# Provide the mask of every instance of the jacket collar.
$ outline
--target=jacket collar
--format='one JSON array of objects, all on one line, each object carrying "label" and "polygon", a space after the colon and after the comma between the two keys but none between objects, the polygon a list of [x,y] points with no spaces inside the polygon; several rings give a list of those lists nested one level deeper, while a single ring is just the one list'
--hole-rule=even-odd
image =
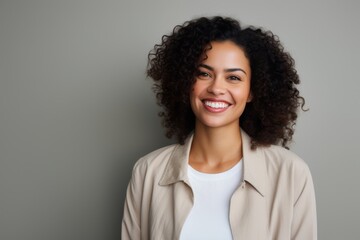
[{"label": "jacket collar", "polygon": [[183,146],[179,144],[175,145],[175,148],[171,154],[163,175],[159,183],[161,185],[167,185],[175,183],[180,181],[184,181],[185,183],[189,184],[188,173],[187,174],[188,168],[188,164],[190,151],[192,143],[193,138],[193,134],[191,134],[186,140]]},{"label": "jacket collar", "polygon": [[251,149],[251,139],[242,129],[241,133],[242,139],[243,154],[244,168],[244,180],[248,183],[252,185],[262,196],[266,196],[266,182],[267,176],[266,161],[263,150],[263,147],[259,146],[255,150]]},{"label": "jacket collar", "polygon": [[[258,193],[265,197],[267,173],[265,157],[263,151],[263,147],[259,147],[255,150],[251,150],[251,140],[249,136],[242,130],[241,131],[243,152],[244,170],[244,181],[248,183],[255,188]],[[186,140],[184,145],[177,144],[171,155],[159,184],[162,185],[169,185],[177,182],[182,181],[189,184],[188,173],[187,174],[189,156],[191,145],[192,145],[193,135],[191,134]]]}]

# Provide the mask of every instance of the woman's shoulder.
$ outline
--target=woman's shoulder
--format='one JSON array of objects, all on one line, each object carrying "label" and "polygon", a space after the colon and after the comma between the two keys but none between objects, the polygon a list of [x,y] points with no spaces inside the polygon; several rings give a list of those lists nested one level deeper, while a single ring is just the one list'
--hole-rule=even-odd
[{"label": "woman's shoulder", "polygon": [[293,189],[296,199],[301,193],[302,189],[307,188],[313,189],[312,177],[310,169],[307,163],[295,153],[291,151],[280,146],[272,146],[268,147],[264,147],[262,150],[264,154],[264,161],[266,172],[267,180],[269,185],[274,189],[278,189],[279,183],[284,187],[281,189]]},{"label": "woman's shoulder", "polygon": [[272,167],[276,169],[283,169],[288,171],[293,170],[291,171],[302,172],[309,172],[309,168],[307,163],[299,156],[295,153],[283,147],[275,145],[273,145],[266,147],[262,147],[261,149],[264,154],[265,159],[267,163],[268,167]]},{"label": "woman's shoulder", "polygon": [[160,167],[165,167],[168,161],[168,160],[173,152],[179,145],[180,144],[171,144],[173,145],[168,145],[152,151],[145,155],[139,159],[137,161],[134,166],[134,170],[136,169],[145,171],[150,168],[157,169],[162,168]]}]

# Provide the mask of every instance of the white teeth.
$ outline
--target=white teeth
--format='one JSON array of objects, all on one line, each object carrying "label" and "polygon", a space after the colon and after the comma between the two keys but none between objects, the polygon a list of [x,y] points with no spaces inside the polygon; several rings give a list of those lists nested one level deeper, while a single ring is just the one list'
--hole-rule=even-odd
[{"label": "white teeth", "polygon": [[217,102],[205,101],[205,103],[204,101],[205,105],[209,106],[209,107],[218,109],[222,108],[226,108],[230,105],[229,104],[222,102]]}]

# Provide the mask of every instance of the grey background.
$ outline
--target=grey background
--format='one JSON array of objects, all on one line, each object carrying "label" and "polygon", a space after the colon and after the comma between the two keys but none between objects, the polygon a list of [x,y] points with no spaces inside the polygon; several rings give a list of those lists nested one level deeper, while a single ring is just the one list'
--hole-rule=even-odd
[{"label": "grey background", "polygon": [[151,81],[145,78],[147,51],[177,24],[198,16],[220,14],[238,18],[245,24],[262,26],[276,33],[296,60],[297,68],[302,80],[300,89],[310,111],[300,115],[292,149],[308,162],[313,175],[317,197],[319,235],[320,239],[357,239],[360,235],[359,220],[359,139],[359,79],[360,5],[358,1],[190,1],[184,0],[180,1],[68,0],[57,1],[35,0],[0,0],[0,240],[79,239],[119,239],[123,204],[127,184],[133,164],[141,156],[152,150],[169,143],[163,136],[160,120],[157,116],[158,109],[151,91]]}]

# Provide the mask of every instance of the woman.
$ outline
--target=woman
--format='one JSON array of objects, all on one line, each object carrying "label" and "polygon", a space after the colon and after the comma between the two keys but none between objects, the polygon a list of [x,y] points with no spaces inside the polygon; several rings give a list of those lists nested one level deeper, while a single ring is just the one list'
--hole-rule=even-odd
[{"label": "woman", "polygon": [[143,157],[135,164],[132,177],[128,187],[122,225],[122,239],[222,239],[292,239],[309,240],[317,238],[316,213],[313,183],[308,167],[300,158],[286,149],[292,138],[298,108],[303,106],[304,101],[296,87],[299,82],[292,57],[284,51],[277,37],[270,32],[252,27],[242,28],[236,20],[221,17],[195,19],[175,28],[171,35],[162,37],[162,43],[156,46],[149,56],[148,75],[155,80],[154,90],[159,103],[164,109],[161,115],[169,137],[176,136],[179,143],[159,149]]}]

